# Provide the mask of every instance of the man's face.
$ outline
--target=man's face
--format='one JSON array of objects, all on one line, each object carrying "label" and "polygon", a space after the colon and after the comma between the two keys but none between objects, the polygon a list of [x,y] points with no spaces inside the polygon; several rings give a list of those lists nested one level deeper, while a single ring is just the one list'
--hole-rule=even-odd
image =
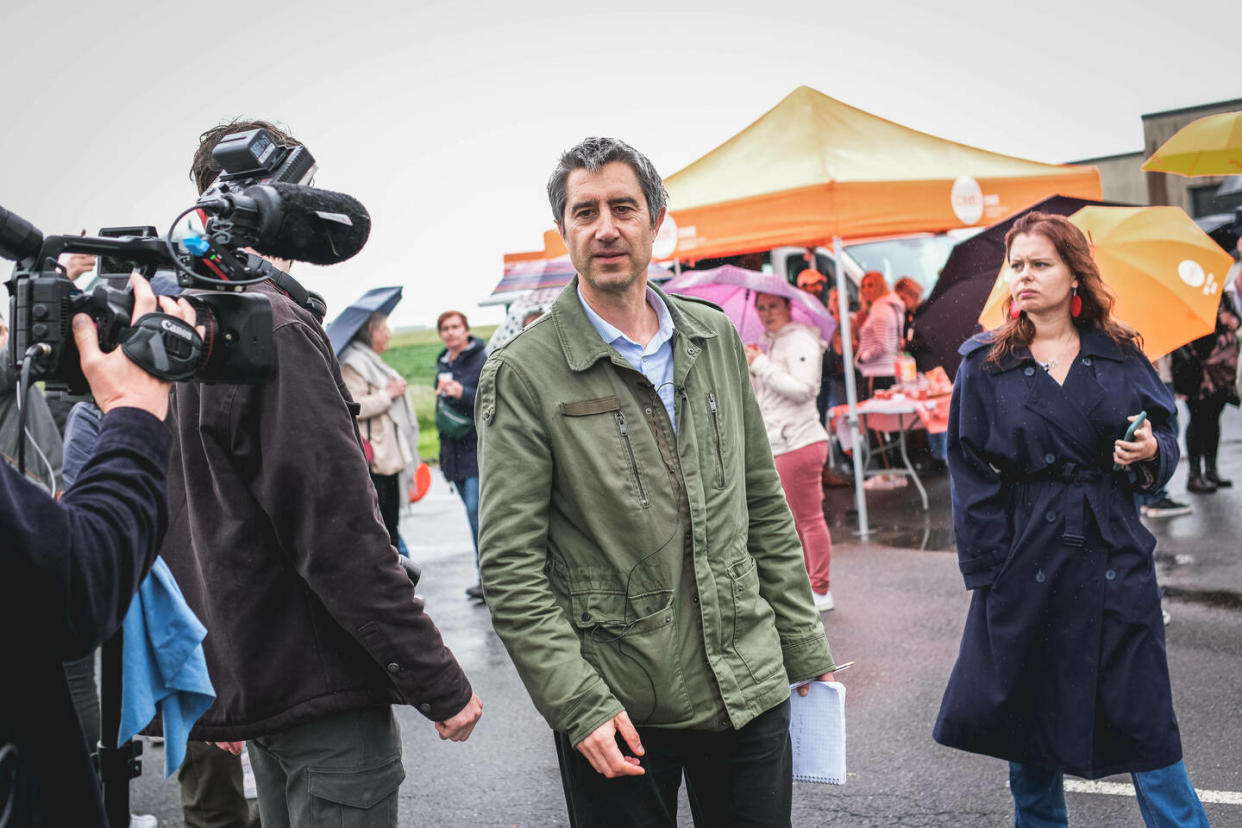
[{"label": "man's face", "polygon": [[582,168],[572,171],[567,180],[567,197],[565,213],[558,227],[569,251],[570,257],[583,283],[590,292],[625,293],[636,284],[644,285],[657,227],[664,217],[663,212],[652,221],[637,175],[627,163],[617,161],[608,163],[594,173]]}]

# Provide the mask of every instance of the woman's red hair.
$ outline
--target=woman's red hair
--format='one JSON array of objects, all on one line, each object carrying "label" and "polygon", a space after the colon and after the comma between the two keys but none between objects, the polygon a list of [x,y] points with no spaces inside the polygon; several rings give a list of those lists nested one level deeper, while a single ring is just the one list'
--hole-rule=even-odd
[{"label": "woman's red hair", "polygon": [[[1141,351],[1143,338],[1137,331],[1110,317],[1115,301],[1114,296],[1102,279],[1086,236],[1064,216],[1039,212],[1030,212],[1023,215],[1012,225],[1005,238],[1006,262],[1009,256],[1013,240],[1020,235],[1039,234],[1049,240],[1078,283],[1077,292],[1082,302],[1081,314],[1072,320],[1078,328],[1097,327],[1121,346],[1129,345]],[[1011,355],[1019,346],[1028,346],[1035,334],[1034,325],[1024,312],[1016,318],[1010,317],[1013,295],[1007,295],[1003,304],[1005,323],[993,331],[993,343],[987,361],[994,364]]]}]

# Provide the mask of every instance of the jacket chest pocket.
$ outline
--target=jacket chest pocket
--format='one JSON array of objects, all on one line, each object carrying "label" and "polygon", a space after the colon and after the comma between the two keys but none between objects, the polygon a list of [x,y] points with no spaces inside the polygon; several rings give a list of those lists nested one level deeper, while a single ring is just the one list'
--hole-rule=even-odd
[{"label": "jacket chest pocket", "polygon": [[598,455],[604,447],[610,444],[619,445],[621,464],[633,494],[641,506],[645,508],[649,505],[648,489],[640,468],[630,421],[626,417],[618,397],[610,396],[594,399],[560,403],[558,407],[574,437],[576,449],[587,455]]}]

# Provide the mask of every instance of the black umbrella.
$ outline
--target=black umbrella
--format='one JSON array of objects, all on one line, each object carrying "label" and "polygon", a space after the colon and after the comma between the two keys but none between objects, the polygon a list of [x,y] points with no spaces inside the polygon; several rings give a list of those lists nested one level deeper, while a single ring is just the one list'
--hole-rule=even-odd
[{"label": "black umbrella", "polygon": [[373,288],[343,310],[327,327],[327,332],[335,353],[339,357],[346,346],[371,315],[376,312],[390,314],[402,297],[402,286]]},{"label": "black umbrella", "polygon": [[929,297],[916,311],[913,329],[929,355],[928,362],[943,366],[950,377],[954,377],[960,360],[957,350],[965,340],[981,329],[977,321],[1004,263],[1004,237],[1019,216],[1031,211],[1070,215],[1086,205],[1122,206],[1115,202],[1095,201],[1058,195],[1047,198],[987,228],[978,234],[958,244],[951,252]]}]

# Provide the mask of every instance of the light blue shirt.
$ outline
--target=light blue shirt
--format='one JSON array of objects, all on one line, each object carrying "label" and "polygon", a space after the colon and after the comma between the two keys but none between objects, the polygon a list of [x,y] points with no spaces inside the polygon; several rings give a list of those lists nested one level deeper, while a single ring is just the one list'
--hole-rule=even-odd
[{"label": "light blue shirt", "polygon": [[671,343],[674,327],[671,316],[664,302],[651,287],[647,288],[646,297],[648,303],[656,313],[659,321],[659,330],[645,347],[635,342],[596,313],[585,299],[579,286],[578,295],[582,308],[595,329],[606,343],[610,345],[635,369],[642,373],[655,388],[668,414],[669,420],[676,432],[674,408],[675,392],[673,376],[673,355]]}]

